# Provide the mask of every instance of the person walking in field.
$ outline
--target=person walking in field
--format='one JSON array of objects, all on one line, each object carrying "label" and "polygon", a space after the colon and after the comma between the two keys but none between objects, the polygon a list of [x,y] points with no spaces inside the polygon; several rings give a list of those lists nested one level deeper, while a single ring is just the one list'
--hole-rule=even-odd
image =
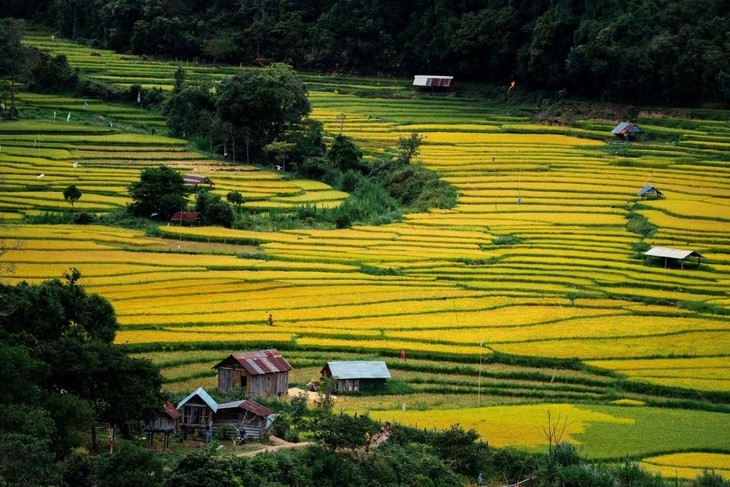
[{"label": "person walking in field", "polygon": [[482,472],[480,472],[477,477],[476,481],[478,486],[482,486],[484,481],[484,478]]},{"label": "person walking in field", "polygon": [[405,362],[406,362],[406,354],[405,350],[401,350],[400,355],[400,359]]}]

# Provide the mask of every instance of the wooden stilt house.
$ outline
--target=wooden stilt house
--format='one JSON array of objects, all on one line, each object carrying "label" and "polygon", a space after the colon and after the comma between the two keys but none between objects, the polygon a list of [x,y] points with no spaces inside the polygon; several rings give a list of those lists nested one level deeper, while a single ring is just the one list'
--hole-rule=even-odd
[{"label": "wooden stilt house", "polygon": [[241,387],[244,397],[277,397],[288,393],[288,374],[292,367],[275,349],[264,350],[233,354],[212,367],[217,370],[218,390],[224,392],[236,387]]},{"label": "wooden stilt house", "polygon": [[163,434],[163,449],[167,449],[169,445],[169,439],[170,435],[177,432],[178,428],[179,411],[170,403],[168,402],[164,404],[163,409],[157,417],[153,420],[145,423],[144,430],[148,435],[148,446],[152,446],[154,439],[154,434],[159,433]]},{"label": "wooden stilt house", "polygon": [[213,421],[213,417],[219,407],[217,403],[201,386],[178,403],[177,407],[182,413],[182,419],[180,423],[181,428],[185,434],[194,433],[202,434],[207,433],[209,436],[212,431]]}]

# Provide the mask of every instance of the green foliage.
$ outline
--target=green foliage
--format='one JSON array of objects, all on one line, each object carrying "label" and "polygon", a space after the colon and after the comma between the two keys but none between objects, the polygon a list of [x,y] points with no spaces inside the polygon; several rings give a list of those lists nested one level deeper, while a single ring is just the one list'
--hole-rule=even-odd
[{"label": "green foliage", "polygon": [[312,423],[313,439],[320,444],[325,447],[328,451],[333,452],[339,449],[348,448],[352,449],[365,446],[365,432],[374,430],[374,423],[367,414],[359,416],[351,416],[343,414],[332,414],[324,411],[317,415]]},{"label": "green foliage", "polygon": [[227,192],[226,198],[228,202],[234,205],[238,208],[243,204],[245,200],[242,194],[238,191],[234,191]]},{"label": "green foliage", "polygon": [[79,200],[82,196],[82,192],[74,185],[70,185],[64,189],[63,194],[65,200],[70,203],[73,210],[75,202]]},{"label": "green foliage", "polygon": [[513,235],[496,235],[492,241],[492,245],[501,246],[511,246],[516,245],[522,242],[522,239],[517,236]]},{"label": "green foliage", "polygon": [[709,471],[705,470],[702,474],[698,476],[693,485],[697,487],[726,487],[730,486],[730,481],[727,480],[720,475],[715,473],[714,471]]},{"label": "green foliage", "polygon": [[104,455],[95,467],[96,486],[101,487],[126,487],[132,485],[142,487],[158,487],[162,479],[162,464],[160,458],[152,451],[130,444],[126,444],[113,454]]},{"label": "green foliage", "polygon": [[362,156],[362,150],[348,137],[342,135],[338,135],[333,138],[332,144],[327,152],[327,157],[333,166],[344,172],[351,170],[362,170],[361,162]]},{"label": "green foliage", "polygon": [[562,467],[558,470],[557,477],[557,483],[558,487],[615,487],[615,478],[608,473],[586,465],[579,464]]},{"label": "green foliage", "polygon": [[142,170],[140,180],[129,185],[129,192],[134,202],[129,207],[130,213],[135,216],[163,220],[169,220],[175,212],[183,210],[187,202],[187,190],[184,184],[183,176],[173,169],[162,165],[155,167],[149,167]]},{"label": "green foliage", "polygon": [[75,70],[69,65],[67,57],[63,54],[55,56],[42,52],[37,55],[39,59],[32,70],[31,77],[28,83],[28,89],[32,91],[44,93],[56,93],[71,92],[76,90],[79,78],[78,69]]},{"label": "green foliage", "polygon": [[[203,452],[190,454],[183,457],[166,477],[164,485],[168,487],[200,487],[202,484],[210,487],[243,487],[234,472],[232,463],[230,459],[220,459],[213,456],[208,453]],[[255,484],[245,484],[248,485],[257,485]]]},{"label": "green foliage", "polygon": [[233,207],[227,202],[222,200],[220,195],[211,193],[205,189],[201,189],[197,192],[196,199],[196,205],[195,210],[200,213],[202,223],[206,225],[220,225],[228,228],[232,227],[235,217]]},{"label": "green foliage", "polygon": [[645,238],[651,238],[657,230],[657,227],[650,223],[646,217],[634,211],[636,208],[628,212],[627,217],[628,221],[627,226],[627,231],[641,235]]},{"label": "green foliage", "polygon": [[362,264],[360,267],[360,272],[371,275],[381,275],[383,276],[388,275],[393,276],[402,275],[403,273],[401,269],[393,267],[380,267]]},{"label": "green foliage", "polygon": [[404,165],[411,164],[420,152],[420,147],[426,136],[418,134],[416,131],[407,136],[400,136],[397,142],[397,154],[396,161]]}]

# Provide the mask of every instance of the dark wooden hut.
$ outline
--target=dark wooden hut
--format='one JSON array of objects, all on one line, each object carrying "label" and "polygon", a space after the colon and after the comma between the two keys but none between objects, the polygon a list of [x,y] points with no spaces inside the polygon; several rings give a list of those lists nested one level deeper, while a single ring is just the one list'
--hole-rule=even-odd
[{"label": "dark wooden hut", "polygon": [[192,174],[184,175],[184,184],[196,187],[200,184],[206,184],[213,187],[214,183],[210,179],[204,176],[196,175]]},{"label": "dark wooden hut", "polygon": [[335,379],[335,383],[334,392],[353,392],[384,388],[387,384],[387,380],[391,378],[387,365],[382,361],[333,361],[328,363],[320,370],[323,377],[331,377]]},{"label": "dark wooden hut", "polygon": [[249,399],[219,404],[213,420],[213,427],[214,431],[228,426],[245,435],[244,437],[251,440],[257,440],[263,437],[264,435],[271,427],[273,419],[273,412],[269,409]]},{"label": "dark wooden hut", "polygon": [[643,130],[639,126],[634,123],[628,122],[620,122],[612,131],[615,137],[621,140],[634,141],[638,139],[643,133]]},{"label": "dark wooden hut", "polygon": [[163,409],[157,417],[151,421],[147,422],[144,427],[144,431],[148,433],[148,446],[152,446],[155,433],[160,433],[164,435],[163,444],[163,449],[167,449],[169,445],[169,439],[170,435],[177,432],[180,413],[171,403],[168,402],[164,404]]},{"label": "dark wooden hut", "polygon": [[266,350],[237,353],[231,355],[217,364],[213,368],[217,370],[218,384],[218,391],[225,392],[236,387],[240,387],[246,397],[275,397],[287,394],[289,385],[288,374],[292,367],[274,348]]},{"label": "dark wooden hut", "polygon": [[213,418],[218,408],[218,404],[201,386],[178,403],[177,409],[182,411],[182,418],[180,426],[184,434],[195,433],[207,433],[208,437],[212,432]]},{"label": "dark wooden hut", "polygon": [[638,191],[637,194],[639,196],[643,199],[648,198],[661,198],[664,194],[651,184],[647,184]]}]

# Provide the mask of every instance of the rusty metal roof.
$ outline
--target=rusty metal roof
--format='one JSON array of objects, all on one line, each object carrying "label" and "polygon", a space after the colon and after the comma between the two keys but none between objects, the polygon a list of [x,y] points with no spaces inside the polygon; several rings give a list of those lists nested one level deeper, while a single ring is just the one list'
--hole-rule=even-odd
[{"label": "rusty metal roof", "polygon": [[245,399],[247,400],[242,400],[225,403],[218,405],[218,411],[230,409],[243,409],[252,413],[260,417],[266,417],[274,413],[273,411],[265,407],[250,399]]},{"label": "rusty metal roof", "polygon": [[186,223],[190,223],[194,222],[198,220],[200,216],[200,212],[184,212],[178,211],[171,217],[171,221]]},{"label": "rusty metal roof", "polygon": [[215,369],[232,360],[240,364],[251,376],[273,373],[286,372],[292,370],[292,366],[286,361],[276,349],[263,350],[239,353],[234,353],[214,366]]},{"label": "rusty metal roof", "polygon": [[164,405],[164,412],[172,419],[176,419],[179,417],[180,413],[175,407],[174,405],[167,401]]}]

